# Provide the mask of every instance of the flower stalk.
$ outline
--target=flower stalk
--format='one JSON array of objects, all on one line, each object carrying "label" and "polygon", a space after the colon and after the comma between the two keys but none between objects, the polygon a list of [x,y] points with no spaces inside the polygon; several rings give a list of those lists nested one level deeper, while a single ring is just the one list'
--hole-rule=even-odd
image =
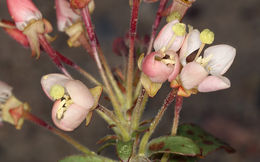
[{"label": "flower stalk", "polygon": [[50,45],[46,39],[43,35],[39,35],[38,38],[39,36],[39,40],[41,45],[51,59],[60,70],[67,76],[71,78],[72,78],[68,71],[65,68],[60,61],[61,60],[57,57],[56,52]]},{"label": "flower stalk", "polygon": [[127,77],[127,81],[126,85],[127,93],[127,99],[126,103],[127,109],[131,108],[133,101],[133,82],[134,64],[134,44],[136,36],[137,26],[138,16],[139,10],[140,0],[133,0],[133,3],[131,17],[129,33],[129,39],[130,37],[129,44],[129,56],[128,60]]},{"label": "flower stalk", "polygon": [[96,63],[98,67],[100,74],[108,91],[109,96],[111,100],[113,106],[115,110],[115,113],[118,117],[120,121],[125,121],[124,117],[120,109],[120,106],[110,85],[106,76],[99,57],[97,50],[97,41],[92,24],[90,14],[88,8],[83,8],[81,11],[81,13],[83,20],[85,24],[86,30],[88,34],[91,44],[92,49]]},{"label": "flower stalk", "polygon": [[23,117],[27,120],[32,122],[39,126],[40,126],[47,129],[48,130],[61,138],[70,144],[78,150],[88,155],[95,155],[95,153],[91,151],[87,148],[72,138],[66,134],[53,127],[41,119],[31,113],[27,111],[24,111],[23,113]]},{"label": "flower stalk", "polygon": [[174,117],[173,124],[172,128],[171,135],[174,136],[177,134],[178,125],[179,125],[180,112],[182,108],[183,101],[183,97],[182,96],[178,96],[177,94],[176,98],[174,110]]},{"label": "flower stalk", "polygon": [[145,152],[147,143],[155,129],[159,123],[167,108],[174,100],[176,96],[177,91],[175,90],[177,89],[172,89],[165,99],[163,104],[161,108],[155,117],[152,123],[150,124],[149,131],[145,133],[141,140],[139,147],[139,155],[141,156],[145,156]]}]

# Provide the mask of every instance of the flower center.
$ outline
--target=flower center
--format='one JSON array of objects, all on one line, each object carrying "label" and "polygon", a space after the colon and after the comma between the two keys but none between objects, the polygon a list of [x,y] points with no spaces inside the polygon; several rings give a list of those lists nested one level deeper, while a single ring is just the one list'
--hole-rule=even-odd
[{"label": "flower center", "polygon": [[73,102],[71,99],[71,98],[67,93],[66,95],[65,90],[63,86],[59,85],[53,85],[51,88],[50,94],[53,99],[56,100],[60,99],[62,101],[59,104],[56,114],[57,119],[59,119],[59,120],[63,118],[64,114],[68,108]]},{"label": "flower center", "polygon": [[164,52],[162,55],[162,57],[156,56],[155,55],[155,60],[158,61],[159,61],[167,65],[171,64],[175,64],[176,63],[175,58],[174,56],[165,54]]}]

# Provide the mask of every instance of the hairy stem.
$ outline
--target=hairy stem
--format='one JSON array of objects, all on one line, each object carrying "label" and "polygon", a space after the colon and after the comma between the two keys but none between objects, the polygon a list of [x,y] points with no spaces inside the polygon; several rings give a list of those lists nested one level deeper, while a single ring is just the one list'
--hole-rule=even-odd
[{"label": "hairy stem", "polygon": [[115,113],[118,117],[120,121],[125,121],[123,114],[120,109],[120,106],[110,85],[106,76],[103,68],[101,64],[99,56],[97,50],[97,41],[92,24],[91,19],[88,8],[86,7],[81,10],[81,14],[85,24],[86,30],[88,34],[91,43],[91,47],[94,55],[95,60],[99,70],[101,76],[108,91],[109,96],[113,105],[115,112]]},{"label": "hairy stem", "polygon": [[145,133],[141,140],[139,150],[139,154],[140,156],[144,156],[145,154],[146,146],[150,137],[159,123],[159,122],[168,106],[169,106],[169,104],[173,102],[177,92],[175,89],[172,89],[170,93],[169,93],[164,101],[164,103],[159,111],[151,124],[150,123],[149,131]]},{"label": "hairy stem", "polygon": [[135,130],[138,129],[141,116],[142,116],[145,106],[146,101],[147,103],[148,96],[145,89],[142,89],[139,96],[137,100],[137,102],[134,108],[131,119],[131,128],[133,132]]},{"label": "hairy stem", "polygon": [[128,60],[127,77],[127,81],[126,85],[127,93],[127,99],[126,103],[127,109],[131,108],[133,101],[132,102],[133,94],[133,80],[134,62],[134,45],[136,34],[137,28],[138,14],[139,10],[140,0],[133,0],[133,3],[131,17],[129,35],[129,39],[130,37],[129,44],[129,56]]},{"label": "hairy stem", "polygon": [[122,124],[113,113],[113,112],[109,110],[103,106],[99,104],[96,109],[97,110],[102,112],[114,122],[119,130],[120,130],[120,133],[122,136],[123,141],[129,141],[131,137],[130,136],[126,129],[125,128]]},{"label": "hairy stem", "polygon": [[50,45],[44,36],[45,35],[40,35],[38,36],[39,38],[40,43],[44,50],[55,64],[64,74],[70,78],[72,78],[68,71],[65,68],[62,64],[59,58],[58,56],[57,58],[56,52]]},{"label": "hairy stem", "polygon": [[51,132],[58,136],[70,144],[78,150],[88,155],[95,155],[95,153],[91,151],[87,148],[69,136],[61,131],[51,126],[47,123],[41,119],[27,111],[24,111],[23,114],[24,118],[40,126],[45,128]]},{"label": "hairy stem", "polygon": [[175,136],[177,133],[178,124],[179,122],[180,112],[182,108],[183,101],[183,97],[181,96],[177,96],[176,99],[174,110],[174,116],[173,125],[171,133],[172,136]]}]

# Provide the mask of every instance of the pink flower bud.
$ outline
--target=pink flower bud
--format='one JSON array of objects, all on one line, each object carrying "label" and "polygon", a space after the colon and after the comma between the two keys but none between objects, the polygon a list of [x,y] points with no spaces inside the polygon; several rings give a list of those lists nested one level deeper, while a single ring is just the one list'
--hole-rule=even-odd
[{"label": "pink flower bud", "polygon": [[63,31],[68,27],[72,25],[73,25],[74,22],[80,19],[80,16],[73,12],[73,11],[70,7],[70,3],[66,0],[55,0],[56,10],[57,22],[59,31]]},{"label": "pink flower bud", "polygon": [[225,89],[229,88],[231,84],[228,78],[221,76],[209,76],[207,77],[200,83],[198,87],[198,91],[203,92],[209,92]]},{"label": "pink flower bud", "polygon": [[[161,83],[167,80],[172,81],[178,74],[180,69],[180,65],[179,61],[178,56],[175,52],[171,51],[167,51],[165,56],[167,56],[170,58],[164,58],[161,53],[157,52],[154,52],[146,56],[143,61],[142,66],[142,70],[150,79],[153,82]],[[169,63],[166,61],[170,61]]]},{"label": "pink flower bud", "polygon": [[42,18],[41,12],[40,12],[32,2],[31,0],[7,0],[8,9],[11,16],[15,22],[16,23],[16,27],[20,30],[22,30],[26,27],[30,20],[34,20],[32,19],[38,20]]},{"label": "pink flower bud", "polygon": [[52,110],[52,119],[55,125],[59,128],[65,131],[72,131],[76,128],[83,122],[87,115],[89,111],[89,109],[86,109],[76,104],[71,104],[68,108],[64,114],[63,118],[59,120],[60,119],[57,119],[56,115],[59,105],[61,101],[60,100],[56,100],[54,104]]},{"label": "pink flower bud", "polygon": [[190,89],[194,88],[202,82],[202,80],[208,76],[208,72],[206,71],[204,67],[199,64],[195,62],[191,62],[187,64],[183,67],[183,68],[180,74],[180,78],[182,83],[182,85],[184,88],[189,90]]},{"label": "pink flower bud", "polygon": [[[185,36],[176,36],[176,35],[172,29],[175,24],[179,23],[178,19],[173,21],[165,25],[159,33],[154,42],[154,47],[155,51],[159,51],[160,49],[167,48],[166,50],[170,50],[175,51],[175,52],[179,50],[184,40]],[[171,42],[172,41],[174,42]]]}]

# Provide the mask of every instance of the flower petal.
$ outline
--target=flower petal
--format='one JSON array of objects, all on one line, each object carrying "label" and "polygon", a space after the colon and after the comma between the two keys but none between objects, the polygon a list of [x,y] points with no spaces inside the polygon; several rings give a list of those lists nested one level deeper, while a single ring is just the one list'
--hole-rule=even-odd
[{"label": "flower petal", "polygon": [[156,56],[160,57],[159,53],[155,52],[152,53],[147,55],[143,60],[142,67],[142,71],[149,77],[152,82],[161,83],[165,81],[166,81],[169,76],[173,71],[174,70],[174,66],[170,65],[168,66],[160,61],[155,60],[155,56]]},{"label": "flower petal", "polygon": [[42,18],[42,17],[41,13],[33,3],[31,0],[7,0],[8,9],[11,16],[14,20],[18,29],[21,30],[22,30],[26,27],[28,22],[33,19],[38,20]]},{"label": "flower petal", "polygon": [[200,92],[209,92],[225,89],[229,88],[231,85],[231,84],[228,78],[221,76],[209,76],[207,77],[199,84],[198,89]]},{"label": "flower petal", "polygon": [[[177,20],[175,20],[165,25],[161,31],[159,33],[154,42],[154,47],[155,51],[158,51],[163,48],[168,46],[168,44],[174,36],[175,35],[173,30],[172,29],[173,25],[180,22]],[[167,49],[165,50],[171,50],[175,51],[175,52],[179,50],[184,40],[185,36],[176,36],[171,46]]]},{"label": "flower petal", "polygon": [[89,90],[81,81],[77,80],[69,80],[65,85],[67,91],[71,98],[73,102],[74,103],[86,109],[90,109],[94,104],[94,99],[90,91]]},{"label": "flower petal", "polygon": [[173,51],[166,51],[166,54],[171,55],[175,56],[174,57],[175,62],[174,67],[174,68],[173,72],[169,75],[168,80],[170,82],[174,80],[176,78],[180,71],[181,66],[180,63],[178,55]]},{"label": "flower petal", "polygon": [[191,62],[187,64],[186,64],[183,68],[180,74],[180,78],[182,83],[182,85],[185,89],[189,89],[188,90],[196,87],[208,74],[206,70],[199,64],[195,62]]},{"label": "flower petal", "polygon": [[[212,46],[206,49],[204,53],[204,58],[209,57],[211,58],[207,66],[206,65],[206,69],[208,69],[210,74],[215,75],[223,75],[229,68],[233,62],[234,59],[236,54],[236,49],[229,45],[223,44],[219,45]],[[211,55],[213,56],[210,56]]]},{"label": "flower petal", "polygon": [[41,82],[42,88],[47,96],[52,100],[54,99],[50,96],[50,93],[52,86],[56,84],[65,87],[65,83],[72,79],[70,79],[66,76],[62,74],[57,73],[54,73],[46,75],[41,78]]},{"label": "flower petal", "polygon": [[56,12],[57,19],[57,23],[59,31],[64,31],[65,29],[66,28],[72,25],[73,23],[74,22],[80,19],[80,16],[74,13],[70,6],[69,2],[66,0],[55,0]]},{"label": "flower petal", "polygon": [[74,104],[70,105],[68,109],[66,110],[62,119],[60,120],[57,119],[56,114],[57,111],[60,103],[60,100],[59,100],[55,102],[52,109],[52,119],[55,125],[59,128],[65,131],[72,131],[76,128],[83,122],[87,115],[89,111],[89,110],[86,109],[76,104]]},{"label": "flower petal", "polygon": [[186,63],[186,58],[193,52],[200,48],[201,44],[200,38],[200,34],[199,30],[195,29],[190,32],[189,33],[186,37],[183,44],[181,49],[180,52],[180,60],[182,65],[185,65]]}]

